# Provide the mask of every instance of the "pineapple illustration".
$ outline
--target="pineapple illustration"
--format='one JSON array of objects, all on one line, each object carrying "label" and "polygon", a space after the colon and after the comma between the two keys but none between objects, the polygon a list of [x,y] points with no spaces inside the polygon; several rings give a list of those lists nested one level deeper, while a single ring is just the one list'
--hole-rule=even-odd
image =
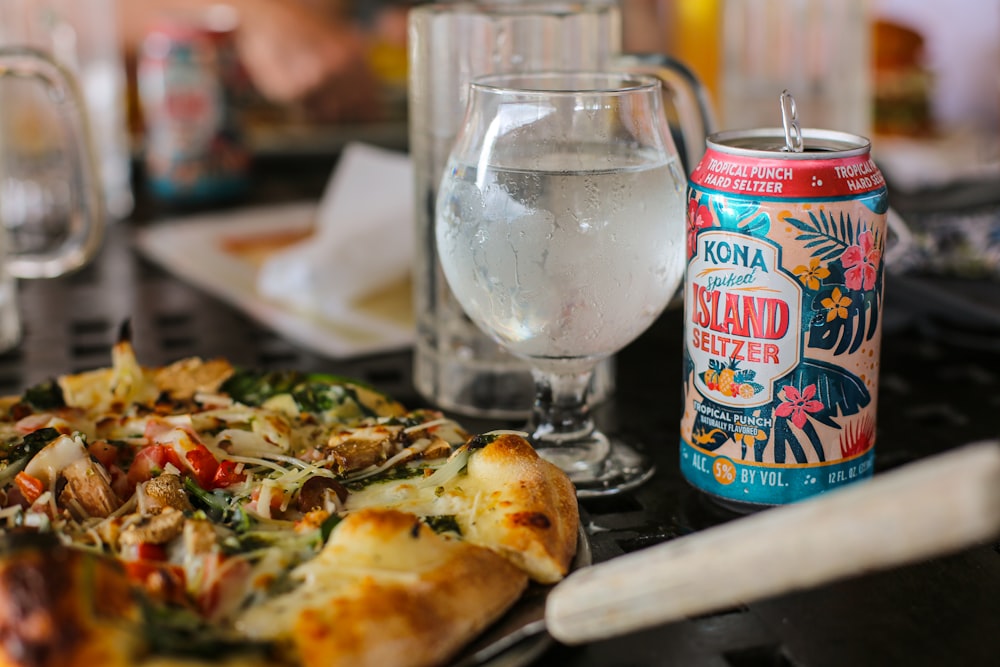
[{"label": "pineapple illustration", "polygon": [[719,372],[718,381],[718,391],[727,396],[735,396],[734,387],[736,374],[738,370],[738,361],[734,358],[729,361],[728,365]]}]

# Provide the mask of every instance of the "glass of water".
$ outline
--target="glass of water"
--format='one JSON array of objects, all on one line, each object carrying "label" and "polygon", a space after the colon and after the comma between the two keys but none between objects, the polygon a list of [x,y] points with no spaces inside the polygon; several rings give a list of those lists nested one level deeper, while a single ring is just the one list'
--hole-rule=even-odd
[{"label": "glass of water", "polygon": [[639,485],[653,473],[652,463],[636,449],[597,430],[585,400],[595,364],[619,351],[649,327],[674,295],[683,274],[686,182],[663,109],[660,80],[635,74],[594,72],[543,72],[492,75],[472,81],[466,114],[441,183],[437,205],[436,238],[444,274],[459,303],[477,325],[515,355],[530,362],[537,392],[529,432],[538,452],[567,472],[582,497],[612,494]]}]

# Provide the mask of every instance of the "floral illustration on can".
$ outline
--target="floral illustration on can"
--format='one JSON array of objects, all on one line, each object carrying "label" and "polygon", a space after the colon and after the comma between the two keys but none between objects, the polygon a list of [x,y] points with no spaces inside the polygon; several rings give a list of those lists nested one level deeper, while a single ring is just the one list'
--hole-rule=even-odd
[{"label": "floral illustration on can", "polygon": [[695,486],[720,499],[754,505],[785,504],[870,476],[873,470],[887,200],[887,192],[864,139],[841,133],[815,131],[819,135],[805,138],[823,144],[822,152],[789,153],[755,147],[757,138],[743,133],[716,134],[690,180],[688,205],[687,268],[684,297],[685,317],[684,411],[681,427],[681,468],[686,478]]}]

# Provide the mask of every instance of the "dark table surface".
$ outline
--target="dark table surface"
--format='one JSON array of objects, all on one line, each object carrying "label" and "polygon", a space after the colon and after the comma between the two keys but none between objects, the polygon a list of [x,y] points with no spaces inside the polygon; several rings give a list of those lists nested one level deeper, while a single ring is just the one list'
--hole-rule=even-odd
[{"label": "dark table surface", "polygon": [[[551,646],[538,663],[589,666],[685,665],[711,667],[887,665],[1000,665],[1000,544],[986,544],[952,555],[770,599],[580,647]],[[136,349],[142,363],[152,365],[190,355],[225,356],[242,366],[333,371],[372,382],[411,406],[423,403],[412,387],[409,351],[340,361],[320,357],[287,342],[247,316],[179,280],[136,254],[132,246],[134,230],[173,213],[146,199],[141,192],[133,219],[113,224],[98,259],[79,273],[59,279],[21,282],[19,291],[25,331],[20,347],[0,356],[0,391],[10,393],[68,370],[77,371],[110,364],[110,349],[120,322],[131,317]],[[997,437],[1000,411],[1000,283],[892,275],[887,280],[877,447],[877,472],[972,441]],[[678,470],[678,426],[680,411],[681,319],[677,309],[667,311],[650,330],[618,356],[617,395],[597,412],[602,425],[644,443],[659,467],[653,479],[634,493],[583,503],[586,525],[601,528],[590,535],[594,559],[601,561],[734,518],[685,484]],[[317,198],[335,161],[313,156],[260,161],[254,171],[252,193],[246,204]]]}]

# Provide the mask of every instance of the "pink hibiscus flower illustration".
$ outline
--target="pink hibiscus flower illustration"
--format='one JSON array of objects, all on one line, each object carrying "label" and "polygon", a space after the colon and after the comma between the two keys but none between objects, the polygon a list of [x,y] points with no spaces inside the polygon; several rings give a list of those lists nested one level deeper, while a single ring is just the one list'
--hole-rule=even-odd
[{"label": "pink hibiscus flower illustration", "polygon": [[841,259],[845,269],[846,286],[852,290],[871,290],[876,283],[877,273],[881,260],[881,251],[875,247],[873,234],[869,232],[864,232],[858,236],[858,244],[850,246],[843,254]]},{"label": "pink hibiscus flower illustration", "polygon": [[696,238],[699,230],[712,226],[711,214],[708,206],[701,204],[692,197],[689,201],[687,221],[688,219],[687,254],[688,258],[694,257],[696,248]]},{"label": "pink hibiscus flower illustration", "polygon": [[805,426],[807,419],[807,413],[817,412],[825,407],[822,402],[813,399],[816,393],[816,385],[812,384],[804,387],[801,393],[794,387],[789,385],[784,387],[784,400],[775,410],[775,414],[781,417],[789,418],[795,426],[801,429]]}]

